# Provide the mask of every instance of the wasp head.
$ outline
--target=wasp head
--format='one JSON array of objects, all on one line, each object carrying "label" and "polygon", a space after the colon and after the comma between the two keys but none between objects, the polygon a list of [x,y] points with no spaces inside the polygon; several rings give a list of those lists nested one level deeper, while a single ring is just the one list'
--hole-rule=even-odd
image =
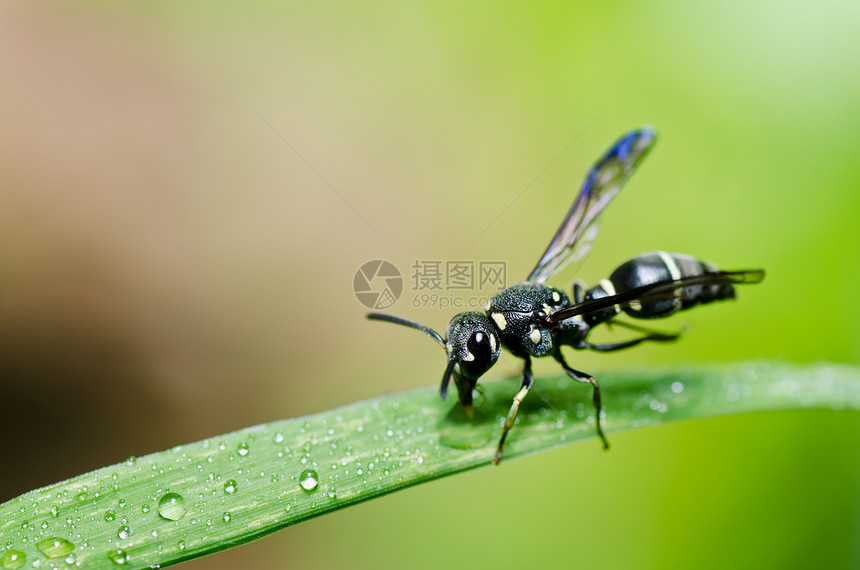
[{"label": "wasp head", "polygon": [[447,328],[445,348],[448,356],[448,365],[442,380],[441,391],[442,399],[446,398],[447,386],[452,374],[458,390],[461,405],[468,409],[472,407],[472,393],[478,380],[498,359],[501,348],[500,338],[493,322],[484,314],[476,312],[464,312],[453,317]]},{"label": "wasp head", "polygon": [[472,393],[479,378],[497,361],[501,348],[501,343],[495,324],[485,314],[474,312],[464,312],[455,316],[448,325],[446,339],[433,329],[410,320],[381,313],[371,313],[367,315],[368,319],[389,322],[422,331],[445,348],[448,360],[441,384],[441,397],[446,400],[448,383],[453,376],[458,391],[461,405],[469,412],[472,407]]}]

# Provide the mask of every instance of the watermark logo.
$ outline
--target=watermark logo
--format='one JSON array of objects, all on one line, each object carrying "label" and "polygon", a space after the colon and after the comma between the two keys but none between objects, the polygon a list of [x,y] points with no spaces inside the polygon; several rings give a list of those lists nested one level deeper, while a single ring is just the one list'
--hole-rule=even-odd
[{"label": "watermark logo", "polygon": [[[416,308],[425,307],[440,309],[477,309],[487,306],[492,296],[506,287],[506,263],[501,261],[450,260],[415,260],[411,267],[411,305]],[[362,265],[355,274],[353,288],[356,297],[365,307],[376,310],[384,310],[394,305],[400,298],[404,289],[403,279],[398,268],[386,260],[373,260]]]},{"label": "watermark logo", "polygon": [[372,260],[363,264],[355,273],[353,283],[353,290],[357,300],[369,309],[382,310],[389,308],[395,304],[403,292],[403,279],[401,273],[395,265],[385,260]]}]

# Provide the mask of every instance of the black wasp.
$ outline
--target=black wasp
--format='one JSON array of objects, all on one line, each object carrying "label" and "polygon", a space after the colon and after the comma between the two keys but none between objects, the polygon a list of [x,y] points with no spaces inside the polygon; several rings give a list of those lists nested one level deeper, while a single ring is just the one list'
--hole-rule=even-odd
[{"label": "black wasp", "polygon": [[[631,347],[646,341],[673,341],[680,335],[660,333],[615,319],[622,311],[630,317],[641,319],[662,318],[697,305],[734,298],[734,285],[761,282],[764,276],[763,269],[727,271],[688,255],[659,251],[642,254],[620,265],[609,277],[590,289],[576,281],[572,288],[573,303],[563,291],[548,286],[543,283],[569,262],[581,260],[588,252],[597,233],[599,217],[654,145],[657,136],[652,128],[642,128],[623,135],[589,171],[578,196],[540,260],[525,281],[506,288],[493,297],[485,313],[464,312],[452,317],[444,338],[433,329],[408,320],[381,313],[370,313],[367,318],[395,323],[422,331],[445,347],[448,361],[441,383],[441,397],[445,399],[449,381],[453,376],[461,404],[471,415],[473,391],[479,378],[497,361],[502,346],[525,361],[521,387],[514,397],[498,445],[494,463],[500,463],[505,439],[514,422],[520,405],[533,383],[531,357],[553,356],[572,379],[592,385],[597,433],[606,449],[609,445],[600,423],[602,406],[599,386],[594,377],[569,366],[562,355],[561,346],[607,352]],[[611,344],[588,343],[587,337],[594,327],[611,322],[642,334],[632,340]]]}]

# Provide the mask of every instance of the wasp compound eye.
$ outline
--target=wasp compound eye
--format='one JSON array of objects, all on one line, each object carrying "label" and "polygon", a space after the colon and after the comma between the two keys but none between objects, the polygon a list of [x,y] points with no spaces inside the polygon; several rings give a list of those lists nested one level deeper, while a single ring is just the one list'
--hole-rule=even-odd
[{"label": "wasp compound eye", "polygon": [[471,336],[467,342],[467,349],[473,354],[490,353],[490,345],[489,336],[481,331],[477,331]]},{"label": "wasp compound eye", "polygon": [[465,360],[460,362],[461,371],[465,377],[476,378],[483,374],[488,368],[494,364],[498,355],[498,351],[493,351],[493,337],[489,334],[482,331],[476,331],[471,336],[466,343],[467,353],[467,358],[472,357],[472,360]]}]

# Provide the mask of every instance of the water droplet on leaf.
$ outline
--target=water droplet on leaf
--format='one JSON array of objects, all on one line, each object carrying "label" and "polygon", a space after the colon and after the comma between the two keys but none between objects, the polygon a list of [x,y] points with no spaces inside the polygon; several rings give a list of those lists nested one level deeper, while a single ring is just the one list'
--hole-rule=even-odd
[{"label": "water droplet on leaf", "polygon": [[186,510],[184,497],[177,493],[167,493],[159,500],[158,507],[158,513],[164,519],[173,521],[178,520],[184,516]]},{"label": "water droplet on leaf", "polygon": [[117,550],[112,550],[107,553],[107,557],[115,564],[120,565],[125,565],[128,561],[128,555],[124,550],[120,549],[115,549]]},{"label": "water droplet on leaf", "polygon": [[38,550],[48,558],[59,558],[70,554],[75,548],[74,544],[64,538],[54,537],[50,537],[44,539],[37,543]]},{"label": "water droplet on leaf", "polygon": [[16,550],[7,550],[0,558],[0,566],[7,570],[14,570],[23,566],[26,560],[26,556],[23,552]]},{"label": "water droplet on leaf", "polygon": [[304,491],[309,492],[314,491],[317,487],[319,483],[319,477],[316,471],[309,469],[302,472],[300,476],[300,485]]}]

